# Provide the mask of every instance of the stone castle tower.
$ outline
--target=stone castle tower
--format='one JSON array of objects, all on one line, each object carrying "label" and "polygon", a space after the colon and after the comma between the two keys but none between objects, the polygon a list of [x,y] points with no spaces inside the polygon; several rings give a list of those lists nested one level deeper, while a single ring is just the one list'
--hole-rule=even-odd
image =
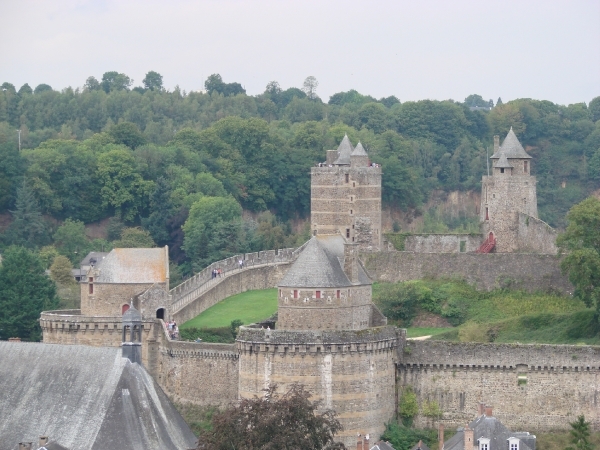
[{"label": "stone castle tower", "polygon": [[404,339],[404,331],[386,325],[386,319],[371,302],[371,282],[358,260],[357,250],[358,244],[345,242],[345,237],[337,235],[313,236],[287,274],[278,283],[278,319],[274,330],[257,326],[240,327],[236,342],[239,355],[239,396],[247,398],[263,395],[263,388],[274,382],[283,393],[294,383],[301,383],[321,402],[323,408],[335,410],[344,429],[337,437],[349,448],[356,444],[356,434],[378,437],[384,432],[386,422],[393,418],[395,409],[395,363]]},{"label": "stone castle tower", "polygon": [[346,134],[337,150],[327,150],[327,161],[311,169],[311,227],[313,236],[322,235],[340,234],[350,242],[358,244],[360,250],[380,250],[382,241],[381,230],[381,168],[370,163],[368,156],[360,141],[354,149]]},{"label": "stone castle tower", "polygon": [[500,147],[499,142],[499,137],[494,135],[494,154],[490,157],[493,161],[492,174],[487,176],[483,176],[480,215],[484,237],[489,241],[495,240],[495,251],[500,253],[515,252],[527,247],[527,242],[521,242],[525,233],[520,233],[520,222],[526,221],[529,225],[529,218],[538,222],[536,187],[536,178],[530,174],[531,166],[531,156],[527,154],[511,128]]}]

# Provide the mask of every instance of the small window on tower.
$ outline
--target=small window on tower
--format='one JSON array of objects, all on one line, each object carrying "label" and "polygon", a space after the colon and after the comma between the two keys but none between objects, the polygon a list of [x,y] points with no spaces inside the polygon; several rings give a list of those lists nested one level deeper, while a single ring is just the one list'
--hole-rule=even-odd
[{"label": "small window on tower", "polygon": [[350,229],[346,229],[346,238],[349,238],[350,236]]},{"label": "small window on tower", "polygon": [[350,210],[350,215],[354,214],[353,213],[353,210]]},{"label": "small window on tower", "polygon": [[503,168],[501,168],[500,171],[502,173],[504,173],[505,169]]},{"label": "small window on tower", "polygon": [[353,182],[353,187],[355,187],[355,182]]},{"label": "small window on tower", "polygon": [[339,300],[340,296],[340,290],[337,290],[336,293],[336,298],[338,298]]},{"label": "small window on tower", "polygon": [[524,173],[526,173],[527,175],[528,171],[528,161],[524,161]]},{"label": "small window on tower", "polygon": [[345,182],[348,183],[349,183],[349,174],[345,174]]},{"label": "small window on tower", "polygon": [[316,293],[316,298],[319,299],[321,298],[321,291],[317,290]]},{"label": "small window on tower", "polygon": [[293,298],[297,299],[298,297],[298,290],[294,290],[293,293]]},{"label": "small window on tower", "polygon": [[487,206],[485,209],[485,220],[489,220],[489,211]]}]

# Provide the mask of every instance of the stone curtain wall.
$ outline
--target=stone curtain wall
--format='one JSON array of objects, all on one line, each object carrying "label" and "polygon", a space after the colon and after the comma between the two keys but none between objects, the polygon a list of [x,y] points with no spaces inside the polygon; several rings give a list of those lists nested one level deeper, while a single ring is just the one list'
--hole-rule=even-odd
[{"label": "stone curtain wall", "polygon": [[289,268],[291,264],[278,264],[278,265],[255,267],[228,276],[222,279],[217,279],[218,283],[200,295],[194,300],[173,314],[172,317],[177,323],[183,323],[195,317],[204,311],[227,297],[241,293],[249,290],[274,288]]},{"label": "stone curtain wall", "polygon": [[384,432],[386,422],[394,418],[396,400],[395,391],[395,363],[398,347],[403,341],[403,332],[392,327],[385,327],[356,331],[306,331],[266,330],[247,327],[242,327],[236,344],[240,355],[239,365],[239,395],[245,398],[263,395],[262,389],[269,383],[276,383],[283,392],[293,383],[300,382],[322,402],[323,407],[336,410],[345,430],[338,437],[349,448],[356,446],[356,433],[369,434],[376,440]]},{"label": "stone curtain wall", "polygon": [[490,290],[501,287],[511,287],[532,291],[541,290],[545,291],[554,290],[565,293],[572,293],[573,289],[566,276],[561,274],[559,258],[552,255],[516,253],[511,254],[503,253],[478,254],[474,253],[423,253],[390,251],[392,252],[362,253],[361,258],[370,276],[379,281],[392,282],[414,280],[425,278],[457,277],[463,279],[481,289]]},{"label": "stone curtain wall", "polygon": [[164,334],[159,338],[157,360],[150,372],[172,401],[200,405],[224,406],[238,399],[238,363],[239,357],[234,344],[217,344],[171,341]]},{"label": "stone curtain wall", "polygon": [[[121,317],[107,316],[92,316],[82,315],[80,310],[59,310],[41,312],[40,323],[43,335],[42,342],[53,344],[76,345],[85,345],[97,347],[120,347],[122,342],[122,324]],[[145,366],[152,358],[149,342],[155,341],[156,323],[154,319],[144,319],[142,323],[143,327],[142,340],[142,360]]]},{"label": "stone curtain wall", "polygon": [[[436,401],[443,412],[442,422],[449,426],[462,426],[476,416],[478,403],[482,402],[493,406],[493,412],[508,428],[527,431],[536,430],[569,429],[569,423],[582,413],[595,429],[600,429],[600,412],[598,408],[600,372],[600,348],[587,346],[454,343],[436,341],[412,341],[407,346],[398,365],[398,390],[411,385],[415,391],[421,408],[429,402]],[[432,419],[418,415],[416,419],[416,426],[432,426]]]},{"label": "stone curtain wall", "polygon": [[[405,251],[421,253],[450,253],[475,252],[480,246],[483,241],[482,235],[462,234],[422,234],[418,235],[407,235],[404,242],[404,246]],[[465,242],[463,243],[461,249],[461,242]]]},{"label": "stone curtain wall", "polygon": [[[165,290],[167,286],[166,283],[142,283],[138,284],[134,283],[93,283],[93,294],[89,294],[89,283],[81,283],[81,307],[83,315],[96,316],[110,316],[121,317],[122,313],[122,305],[130,303],[134,296],[142,293],[153,286],[158,286]],[[145,312],[144,318],[149,317],[150,318],[155,317],[155,311]]]},{"label": "stone curtain wall", "polygon": [[530,252],[556,255],[558,250],[556,245],[557,231],[541,220],[522,213],[518,213],[518,234],[520,251],[525,252]]}]

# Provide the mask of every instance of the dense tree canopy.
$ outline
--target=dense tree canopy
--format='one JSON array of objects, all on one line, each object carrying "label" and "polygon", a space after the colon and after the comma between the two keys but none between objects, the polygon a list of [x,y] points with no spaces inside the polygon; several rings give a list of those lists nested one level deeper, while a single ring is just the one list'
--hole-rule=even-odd
[{"label": "dense tree canopy", "polygon": [[310,393],[300,385],[294,385],[284,394],[278,393],[276,386],[271,385],[262,398],[244,399],[213,416],[211,429],[203,432],[199,437],[198,449],[227,450],[231,449],[248,450],[283,450],[290,449],[323,450],[344,449],[343,444],[335,441],[335,436],[342,428],[333,411],[329,410],[320,413],[318,403],[310,400]]},{"label": "dense tree canopy", "polygon": [[575,295],[586,303],[587,307],[595,305],[600,314],[600,200],[594,197],[591,197],[572,207],[567,216],[568,224],[567,230],[558,237],[557,243],[563,250],[567,252],[561,264],[563,270],[568,273],[569,279],[575,287]]},{"label": "dense tree canopy", "polygon": [[9,247],[3,254],[3,258],[0,267],[0,339],[7,339],[11,337],[18,337],[30,341],[38,341],[41,337],[41,330],[38,322],[40,311],[56,309],[58,305],[54,283],[45,275],[42,263],[37,255],[22,247]]},{"label": "dense tree canopy", "polygon": [[[600,187],[600,96],[588,104],[558,105],[545,100],[523,99],[498,103],[490,110],[470,110],[471,106],[491,105],[478,94],[469,95],[464,102],[424,100],[401,103],[395,96],[378,99],[354,90],[336,93],[324,104],[316,95],[316,80],[308,78],[306,86],[284,88],[276,81],[269,82],[261,95],[247,96],[240,83],[225,83],[218,73],[206,78],[206,93],[164,89],[160,73],[148,71],[139,88],[131,89],[132,81],[128,75],[114,71],[86,79],[83,90],[68,88],[57,91],[42,83],[33,90],[4,82],[0,94],[0,213],[14,224],[0,235],[1,245],[20,244],[38,248],[50,243],[57,228],[67,219],[88,224],[115,217],[120,227],[108,241],[119,241],[121,228],[141,226],[157,245],[169,245],[172,259],[187,265],[184,271],[213,257],[227,255],[229,251],[260,250],[260,245],[293,245],[302,233],[297,220],[307,220],[310,210],[310,167],[325,159],[325,150],[336,148],[345,133],[355,145],[360,139],[372,161],[383,165],[383,206],[402,210],[407,217],[425,214],[425,222],[434,216],[422,210],[432,194],[480,189],[480,180],[486,169],[486,147],[489,152],[494,133],[504,137],[511,126],[532,158],[532,173],[537,177],[539,217],[553,226],[564,226],[567,209]],[[232,199],[246,211],[245,218],[222,224],[211,241],[216,246],[203,256],[186,254],[183,228],[193,204],[206,197]],[[439,230],[463,225],[439,217]],[[271,226],[275,239],[265,240],[257,236]],[[269,210],[275,219],[258,222],[257,216]],[[18,146],[16,129],[20,129],[22,152]],[[105,241],[96,241],[102,248],[111,245]]]}]

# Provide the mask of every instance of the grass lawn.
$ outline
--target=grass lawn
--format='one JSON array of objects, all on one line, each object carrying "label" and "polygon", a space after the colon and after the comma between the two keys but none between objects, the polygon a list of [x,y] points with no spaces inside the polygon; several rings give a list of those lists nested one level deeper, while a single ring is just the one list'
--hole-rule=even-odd
[{"label": "grass lawn", "polygon": [[407,328],[407,338],[413,338],[423,336],[435,335],[449,331],[454,328],[439,328],[427,327],[425,328]]},{"label": "grass lawn", "polygon": [[253,290],[229,297],[223,300],[205,311],[196,317],[184,323],[181,328],[188,328],[192,327],[201,328],[209,328],[228,327],[233,320],[239,319],[245,324],[257,322],[268,318],[274,314],[277,310],[277,288],[261,290]]}]

